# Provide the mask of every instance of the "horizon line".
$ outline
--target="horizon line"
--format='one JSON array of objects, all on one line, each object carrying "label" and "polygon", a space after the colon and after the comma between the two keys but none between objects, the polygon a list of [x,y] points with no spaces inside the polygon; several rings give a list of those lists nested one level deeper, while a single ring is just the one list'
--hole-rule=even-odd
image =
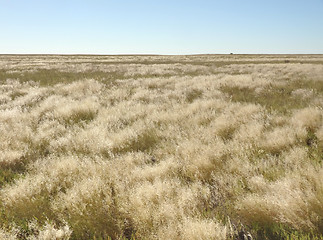
[{"label": "horizon line", "polygon": [[0,53],[0,56],[4,55],[17,56],[70,56],[194,56],[215,55],[230,55],[228,56],[235,55],[323,55],[323,53],[203,53],[181,54],[163,54],[141,53],[122,53],[118,54],[94,53]]}]

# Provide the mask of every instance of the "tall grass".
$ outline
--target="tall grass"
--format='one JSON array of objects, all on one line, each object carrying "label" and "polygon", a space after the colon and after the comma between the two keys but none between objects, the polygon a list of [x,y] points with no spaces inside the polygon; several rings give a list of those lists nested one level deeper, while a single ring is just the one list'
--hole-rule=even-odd
[{"label": "tall grass", "polygon": [[0,56],[0,238],[5,239],[234,239],[249,232],[256,239],[323,239],[323,77],[322,55],[292,56],[205,55],[199,56]]}]

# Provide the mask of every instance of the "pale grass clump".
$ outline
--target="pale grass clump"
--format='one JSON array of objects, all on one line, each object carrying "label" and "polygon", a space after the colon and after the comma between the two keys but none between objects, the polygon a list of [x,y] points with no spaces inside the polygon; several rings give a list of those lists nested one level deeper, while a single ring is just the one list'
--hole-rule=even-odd
[{"label": "pale grass clump", "polygon": [[[218,180],[215,176],[219,175],[220,182],[224,180],[228,186],[227,188],[225,187],[221,188],[221,191],[225,194],[234,191],[242,186],[238,186],[242,179],[250,177],[250,175],[254,174],[254,169],[251,157],[249,152],[252,150],[252,145],[247,144],[242,142],[242,143],[238,140],[233,140],[226,146],[226,150],[223,156],[218,159],[221,167],[216,171],[212,172],[212,178]],[[227,174],[232,174],[238,177],[230,180],[228,179],[223,179],[222,175],[226,175]]]},{"label": "pale grass clump", "polygon": [[18,80],[14,79],[6,79],[5,82],[2,83],[0,89],[1,93],[6,93],[4,92],[12,91],[18,89],[19,89],[23,86],[22,85]]},{"label": "pale grass clump", "polygon": [[305,128],[313,130],[315,130],[322,125],[322,109],[309,108],[305,108],[296,112],[295,112],[292,118],[293,122],[294,125],[301,128]]},{"label": "pale grass clump", "polygon": [[9,165],[14,165],[19,162],[22,157],[27,153],[29,149],[29,145],[28,143],[32,135],[32,130],[30,126],[28,126],[29,118],[19,109],[15,108],[9,110],[1,111],[0,118],[0,128],[1,132],[0,139],[0,149],[2,153],[0,157],[0,164]]},{"label": "pale grass clump", "polygon": [[[159,179],[164,180],[172,176],[176,176],[176,174],[181,168],[181,166],[180,161],[170,158],[172,159],[165,159],[164,161],[146,166],[142,166],[142,164],[141,164],[136,168],[133,170],[131,178],[132,181],[145,181],[143,180],[153,181],[157,178],[161,178]],[[152,158],[147,158],[148,156],[146,158],[146,162],[152,162]]]},{"label": "pale grass clump", "polygon": [[212,172],[219,172],[222,170],[223,166],[222,158],[226,155],[227,149],[222,139],[218,138],[218,139],[213,140],[212,146],[204,147],[198,144],[198,141],[194,140],[189,141],[185,141],[179,145],[177,149],[176,148],[177,156],[182,166],[180,171],[183,177],[190,179],[207,180],[211,178]]},{"label": "pale grass clump", "polygon": [[66,240],[70,239],[71,233],[72,235],[72,230],[67,225],[61,228],[56,229],[53,225],[49,224],[46,224],[40,231],[38,236],[33,238],[31,236],[30,240],[50,240],[54,239],[59,240]]},{"label": "pale grass clump", "polygon": [[92,125],[87,128],[78,127],[74,131],[69,133],[63,137],[51,142],[50,145],[53,149],[53,151],[74,151],[85,154],[104,154],[109,152],[112,148],[112,142],[110,139],[111,137],[102,129],[106,129],[106,126],[98,125]]},{"label": "pale grass clump", "polygon": [[61,123],[67,124],[71,124],[78,123],[84,121],[89,121],[93,120],[97,113],[99,105],[95,97],[90,97],[80,100],[76,100],[72,98],[68,97],[62,97],[58,95],[52,95],[46,99],[32,112],[32,116],[37,119],[41,121],[48,120],[57,120]]},{"label": "pale grass clump", "polygon": [[78,102],[80,101],[68,101],[60,103],[65,105],[64,108],[60,107],[61,108],[54,109],[53,114],[52,112],[54,118],[69,123],[91,120],[94,118],[98,110],[99,105],[96,103],[95,99],[85,99],[85,100]]},{"label": "pale grass clump", "polygon": [[32,233],[29,237],[28,235],[27,238],[29,240],[66,240],[70,239],[71,233],[72,235],[72,231],[69,226],[65,224],[65,225],[60,227],[56,227],[53,223],[46,222],[43,226],[39,226],[37,222],[33,221],[29,222],[28,226]]},{"label": "pale grass clump", "polygon": [[[16,213],[23,214],[24,209],[28,212],[33,209],[27,208],[25,206],[33,206],[39,204],[36,198],[52,193],[59,192],[62,188],[71,187],[72,183],[83,176],[87,173],[79,170],[86,168],[87,164],[86,163],[87,159],[80,161],[77,157],[69,156],[68,157],[58,158],[51,157],[46,159],[39,160],[34,163],[30,171],[34,174],[28,174],[25,178],[17,180],[15,184],[5,189],[0,190],[3,203],[8,207],[18,209]],[[80,175],[77,173],[83,173]],[[44,204],[48,204],[45,201]]]},{"label": "pale grass clump", "polygon": [[[242,199],[237,206],[237,209],[240,214],[250,221],[255,221],[262,224],[279,223],[287,224],[296,229],[312,229],[319,230],[322,226],[320,220],[322,217],[322,208],[319,203],[322,202],[322,170],[315,170],[310,167],[304,167],[307,171],[305,176],[290,175],[274,183],[266,184],[262,181],[256,185],[262,189],[262,194],[251,194]],[[315,189],[311,187],[315,185]]]},{"label": "pale grass clump", "polygon": [[9,232],[5,230],[0,229],[0,239],[7,240],[16,240],[18,239],[15,233]]},{"label": "pale grass clump", "polygon": [[308,99],[312,97],[314,95],[314,91],[312,89],[308,90],[310,89],[297,89],[293,91],[292,94],[294,96],[299,98],[299,97],[304,99]]},{"label": "pale grass clump", "polygon": [[19,158],[20,159],[24,156],[25,152],[20,150],[4,150],[0,158],[0,164],[3,166],[14,165],[19,162]]},{"label": "pale grass clump", "polygon": [[263,136],[263,133],[265,128],[265,124],[258,120],[254,120],[249,122],[248,123],[241,126],[234,134],[234,139],[240,141],[238,142],[246,141],[250,142],[250,143],[255,145],[258,144],[261,140]]},{"label": "pale grass clump", "polygon": [[249,74],[240,74],[238,75],[225,75],[221,81],[227,86],[233,87],[246,88],[251,88],[253,89],[259,87],[264,87],[268,85],[269,85],[270,82],[269,79],[261,77],[256,77]]},{"label": "pale grass clump", "polygon": [[137,75],[165,75],[167,74],[172,75],[176,74],[176,71],[174,70],[176,67],[176,65],[160,64],[156,65],[152,64],[153,65],[130,65],[130,69],[128,68],[126,73],[125,75],[129,77]]},{"label": "pale grass clump", "polygon": [[17,226],[11,226],[9,231],[0,229],[0,239],[7,240],[16,240],[20,239],[33,240],[69,240],[72,233],[72,231],[69,226],[65,224],[64,226],[58,227],[56,226],[52,223],[47,222],[42,226],[40,226],[37,222],[33,220],[27,224],[30,232],[26,234],[22,234]]},{"label": "pale grass clump", "polygon": [[121,208],[127,213],[134,213],[129,215],[130,221],[137,230],[136,235],[141,238],[148,235],[151,238],[155,239],[154,235],[160,228],[164,228],[169,224],[173,224],[184,221],[189,216],[193,214],[197,214],[196,209],[197,211],[199,205],[206,201],[209,196],[209,190],[200,184],[195,184],[188,188],[184,186],[177,180],[161,180],[157,179],[152,182],[144,182],[130,190],[126,204]]},{"label": "pale grass clump", "polygon": [[[238,131],[241,126],[246,126],[250,122],[260,122],[263,118],[260,107],[255,105],[229,105],[223,110],[222,114],[217,117],[212,123],[212,127],[214,130],[215,134],[219,136],[224,139],[229,139],[233,138],[236,131]],[[241,131],[240,136],[241,138]]]},{"label": "pale grass clump", "polygon": [[47,96],[48,96],[48,92],[47,89],[43,88],[39,88],[38,86],[32,87],[31,87],[27,85],[27,86],[24,87],[23,90],[25,93],[26,94],[19,97],[14,98],[13,101],[10,102],[10,104],[7,104],[7,107],[14,106],[22,106],[24,110],[25,109],[32,108],[30,107],[34,106]]},{"label": "pale grass clump", "polygon": [[6,104],[11,101],[11,97],[6,94],[2,94],[0,97],[0,105],[2,106]]},{"label": "pale grass clump", "polygon": [[141,124],[134,128],[126,128],[116,133],[111,136],[112,145],[111,148],[112,152],[116,153],[120,153],[130,151],[143,151],[151,149],[157,144],[160,139],[159,138],[157,131],[151,128],[145,124]]},{"label": "pale grass clump", "polygon": [[158,239],[166,240],[169,239],[182,240],[186,239],[191,240],[222,240],[226,239],[229,234],[228,228],[217,222],[210,220],[203,220],[196,218],[189,218],[181,222],[177,222],[171,225],[160,228],[159,232],[155,235],[159,236]]},{"label": "pale grass clump", "polygon": [[[268,116],[268,119],[272,126],[274,126],[281,127],[289,124],[290,122],[290,118],[288,116],[284,116],[276,114],[272,115],[274,116]],[[269,125],[269,123],[266,124]]]},{"label": "pale grass clump", "polygon": [[229,65],[224,67],[222,71],[228,73],[233,72],[237,72],[241,74],[252,73],[252,74],[268,78],[274,77],[281,80],[286,79],[294,79],[300,77],[306,77],[306,79],[311,79],[322,80],[321,75],[322,77],[323,68],[321,64],[298,64],[300,63],[292,64],[290,63],[288,64],[264,63],[259,64],[235,64]]},{"label": "pale grass clump", "polygon": [[293,147],[288,151],[283,153],[282,155],[283,159],[283,163],[285,167],[291,171],[291,172],[296,169],[301,171],[303,167],[308,165],[308,160],[309,162],[308,155],[308,149],[304,147]]},{"label": "pale grass clump", "polygon": [[[290,224],[298,229],[304,227],[313,228],[314,226],[312,222],[307,217],[308,208],[306,203],[303,199],[307,196],[301,191],[299,187],[291,183],[289,179],[272,184],[270,188],[262,195],[251,195],[243,199],[239,205],[237,205],[239,213],[246,219],[264,224],[280,222]],[[266,184],[266,188],[268,188],[268,184]]]},{"label": "pale grass clump", "polygon": [[224,239],[222,240],[227,239],[228,234],[228,230],[227,227],[213,221],[202,220],[194,219],[187,219],[183,224],[180,229],[180,232],[182,232],[182,239],[194,240],[201,239],[205,240],[210,239],[215,239],[219,240]]},{"label": "pale grass clump", "polygon": [[83,95],[89,96],[95,94],[100,94],[103,89],[104,91],[104,85],[101,83],[92,79],[88,79],[84,81],[79,81],[68,84],[61,84],[57,85],[56,90],[57,93],[62,95],[64,96],[68,96],[77,99],[83,99]]},{"label": "pale grass clump", "polygon": [[319,142],[320,140],[323,145],[323,125],[318,129],[316,134],[319,140]]},{"label": "pale grass clump", "polygon": [[261,143],[262,148],[263,148],[273,153],[277,153],[283,150],[285,150],[292,146],[297,140],[295,131],[292,127],[288,126],[283,126],[285,127],[278,127],[272,130],[265,134],[264,133],[265,137],[264,139]]},{"label": "pale grass clump", "polygon": [[79,184],[67,189],[66,193],[62,193],[58,195],[51,205],[51,209],[61,218],[71,222],[71,227],[80,233],[76,234],[79,238],[85,238],[86,234],[79,230],[85,228],[89,231],[98,232],[107,236],[113,237],[120,236],[122,233],[123,222],[122,221],[122,216],[116,204],[116,198],[119,202],[120,197],[117,198],[114,186],[113,180],[106,179],[106,177],[101,173],[87,179],[80,180]]},{"label": "pale grass clump", "polygon": [[[111,189],[102,178],[94,177],[90,178],[81,180],[78,185],[74,185],[68,189],[66,193],[62,193],[58,195],[52,206],[55,210],[62,213],[67,210],[70,215],[77,214],[82,215],[86,214],[87,208],[92,205],[98,208],[108,208],[112,204]],[[100,194],[104,194],[103,200]],[[105,210],[108,211],[108,209]]]}]

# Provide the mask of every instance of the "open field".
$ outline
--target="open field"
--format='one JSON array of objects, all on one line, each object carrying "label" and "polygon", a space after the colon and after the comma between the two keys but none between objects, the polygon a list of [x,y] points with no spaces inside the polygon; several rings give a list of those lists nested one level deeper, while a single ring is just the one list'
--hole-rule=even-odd
[{"label": "open field", "polygon": [[323,55],[205,55],[183,56],[93,56],[0,55],[0,239],[181,239],[186,240],[237,239],[237,234],[250,232],[254,239],[323,239]]}]

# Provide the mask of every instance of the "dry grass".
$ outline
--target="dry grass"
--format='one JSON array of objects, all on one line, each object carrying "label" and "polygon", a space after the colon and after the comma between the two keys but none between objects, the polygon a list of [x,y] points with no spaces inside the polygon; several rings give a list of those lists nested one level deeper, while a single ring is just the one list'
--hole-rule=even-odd
[{"label": "dry grass", "polygon": [[248,230],[255,239],[323,239],[323,57],[319,55],[254,55],[207,55],[203,56],[0,56],[0,239],[234,239],[239,232]]}]

